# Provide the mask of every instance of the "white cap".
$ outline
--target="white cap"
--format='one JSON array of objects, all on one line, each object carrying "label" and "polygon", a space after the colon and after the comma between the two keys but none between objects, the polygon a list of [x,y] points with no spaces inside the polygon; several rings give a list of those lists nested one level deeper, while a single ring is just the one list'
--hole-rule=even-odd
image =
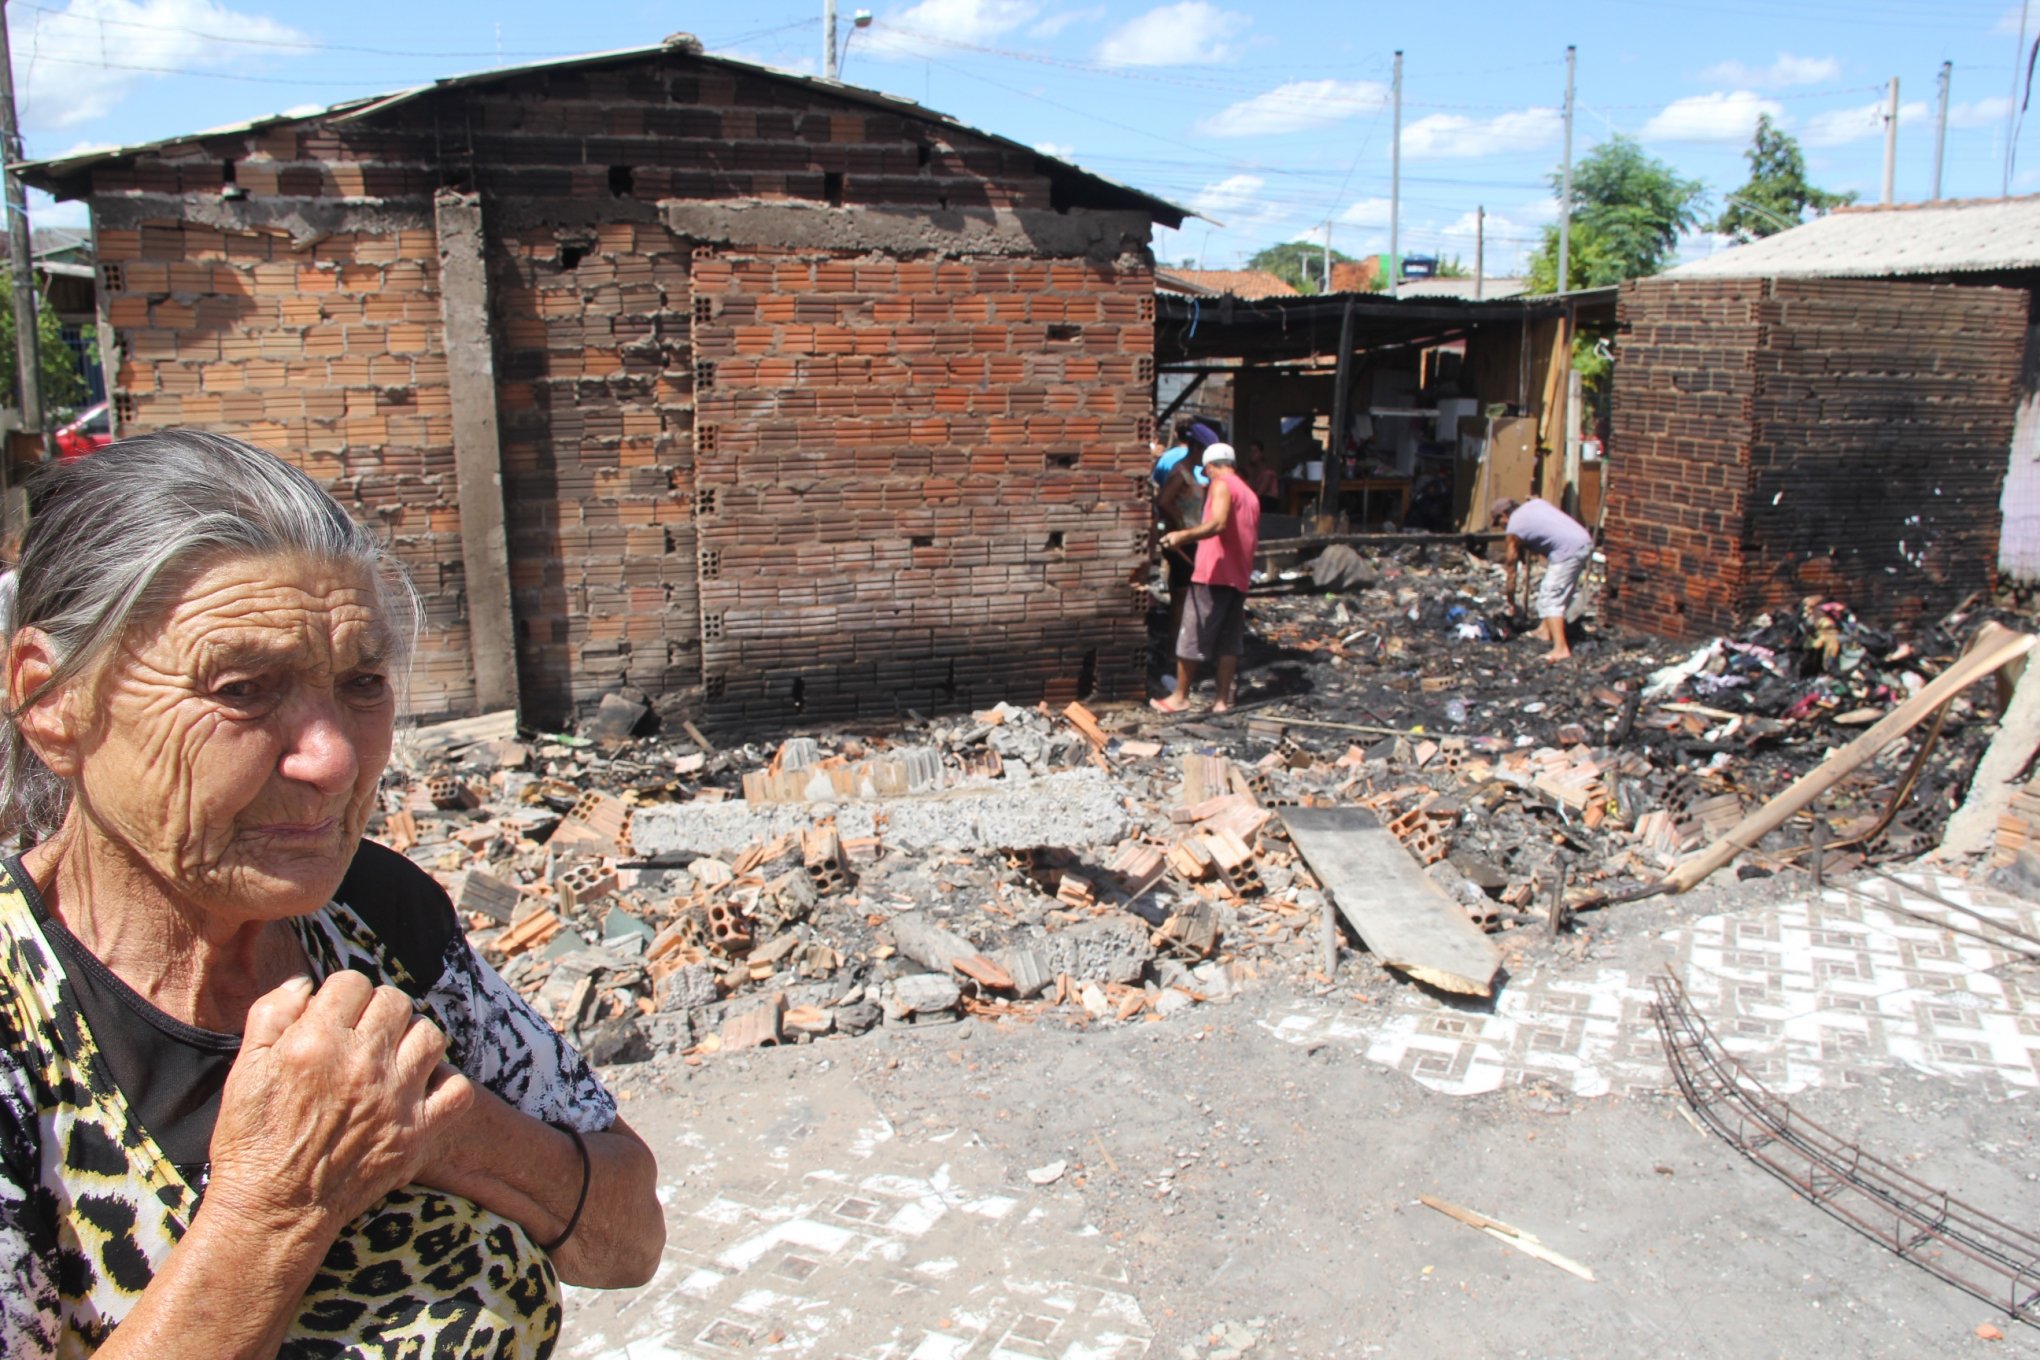
[{"label": "white cap", "polygon": [[1233,447],[1225,443],[1216,443],[1207,447],[1202,454],[1202,463],[1207,466],[1216,463],[1236,464],[1236,455]]}]

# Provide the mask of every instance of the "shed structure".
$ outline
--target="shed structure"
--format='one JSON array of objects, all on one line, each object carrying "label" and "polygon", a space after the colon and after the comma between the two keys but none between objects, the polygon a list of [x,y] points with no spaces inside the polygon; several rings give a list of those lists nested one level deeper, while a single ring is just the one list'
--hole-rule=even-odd
[{"label": "shed structure", "polygon": [[[1958,540],[1963,562],[1950,578],[1985,586],[1994,567],[2015,581],[2040,584],[2040,321],[2040,196],[1849,208],[1675,269],[1664,277],[1687,283],[1780,283],[1772,302],[1784,303],[1802,283],[1827,279],[1860,281],[1860,287],[1838,287],[1829,295],[1863,305],[1867,325],[1857,329],[1845,308],[1836,317],[1841,330],[1790,341],[1827,351],[1830,376],[1852,373],[1860,390],[1882,389],[1889,403],[1917,397],[1923,403],[1886,407],[1890,438],[1885,457],[1904,461],[1878,483],[1891,493],[1891,516],[1873,516],[1851,531],[1867,545],[1869,532],[1883,532],[1900,558],[1923,551],[1914,511],[1946,518],[1949,491],[1938,473],[1953,473],[1969,520]],[[2001,342],[2027,351],[2002,449],[1994,458],[1969,448],[1971,406],[1997,399]],[[1919,592],[1921,565],[1859,557],[1830,543],[1837,583],[1877,577],[1878,593],[1896,593],[1899,604]],[[2023,319],[2015,309],[1919,291],[1928,282],[1976,290],[2012,290],[2027,300]],[[1823,409],[1832,411],[1847,387],[1822,384],[1820,364],[1797,354],[1798,378],[1819,388]],[[1954,421],[1952,442],[1932,443],[1932,427]],[[1843,505],[1854,509],[1864,490],[1840,487]],[[1910,320],[1891,322],[1894,308],[1917,308]],[[1641,345],[1633,333],[1623,352],[1634,361]],[[1979,347],[1991,347],[1996,356],[1979,368]],[[1986,321],[1973,308],[1989,311],[1990,334],[1974,329]],[[1864,471],[1861,463],[1843,463],[1835,472]],[[1927,497],[1924,507],[1908,503],[1914,492]],[[1627,388],[1635,394],[1640,375],[1631,373]],[[1949,537],[1935,553],[1957,551]]]},{"label": "shed structure", "polygon": [[501,71],[153,144],[31,165],[29,182],[91,205],[102,338],[120,432],[188,425],[244,437],[302,465],[360,518],[387,531],[419,584],[429,621],[411,698],[418,716],[453,716],[515,704],[535,723],[558,723],[625,684],[672,712],[744,728],[1140,690],[1146,657],[1143,612],[1129,584],[1145,557],[1154,310],[1151,225],[1180,225],[1182,210],[899,99],[705,55],[682,37],[660,46]]},{"label": "shed structure", "polygon": [[1607,586],[1604,617],[1629,627],[1673,637],[1729,631],[1759,611],[1793,606],[1808,594],[1841,599],[1869,617],[1900,624],[1946,610],[1990,583],[1998,532],[1998,504],[2025,341],[2028,301],[2023,291],[1872,279],[1687,278],[1676,275],[1624,285],[1619,302],[1606,528]]}]

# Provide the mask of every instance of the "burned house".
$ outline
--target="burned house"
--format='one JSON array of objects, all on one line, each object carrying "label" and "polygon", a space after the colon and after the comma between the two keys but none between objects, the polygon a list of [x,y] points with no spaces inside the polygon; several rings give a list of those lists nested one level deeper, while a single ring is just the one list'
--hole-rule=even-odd
[{"label": "burned house", "polygon": [[101,339],[119,431],[190,425],[246,438],[303,466],[359,517],[386,530],[417,581],[429,617],[411,700],[421,717],[519,706],[530,721],[556,724],[618,686],[636,686],[669,711],[745,726],[1139,691],[1146,654],[1143,612],[1129,580],[1145,559],[1154,308],[1151,226],[1180,224],[1182,210],[899,99],[704,55],[684,36],[661,46],[478,75],[194,136],[35,164],[28,181],[92,209]]},{"label": "burned house", "polygon": [[2040,580],[2040,437],[2028,340],[2040,277],[2040,198],[1849,210],[1622,288],[1613,397],[1605,618],[1669,637],[1727,631],[1753,615],[1816,595],[1841,599],[1868,617],[1899,625],[1943,613],[1993,582],[2001,557],[2012,574]]}]

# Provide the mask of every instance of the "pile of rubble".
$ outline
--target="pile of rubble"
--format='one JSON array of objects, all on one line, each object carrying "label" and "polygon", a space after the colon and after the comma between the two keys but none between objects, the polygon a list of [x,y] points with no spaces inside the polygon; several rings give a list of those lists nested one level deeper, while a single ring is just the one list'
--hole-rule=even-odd
[{"label": "pile of rubble", "polygon": [[[1167,720],[1152,712],[1000,707],[959,719],[907,721],[885,737],[825,733],[722,750],[690,728],[685,739],[631,736],[646,707],[616,695],[579,735],[521,740],[507,713],[412,733],[372,832],[434,873],[451,893],[479,950],[553,1022],[603,1064],[677,1052],[693,1063],[721,1051],[976,1016],[1011,1022],[1057,1013],[1080,1025],[1170,1016],[1275,976],[1317,992],[1331,987],[1341,939],[1334,904],[1283,826],[1286,808],[1368,808],[1444,892],[1515,955],[1548,949],[1572,905],[1652,882],[1938,671],[1974,618],[1905,647],[1824,604],[1675,658],[1609,637],[1582,646],[1580,668],[1546,668],[1513,646],[1496,570],[1474,559],[1433,569],[1414,556],[1383,561],[1363,594],[1256,597],[1255,694],[1232,713]],[[1826,866],[1917,851],[1961,792],[1985,724],[1964,698],[1944,714],[1936,760],[1866,766],[1826,802],[1837,824],[1809,829]],[[1745,875],[1806,859],[1803,827],[1765,842]]]}]

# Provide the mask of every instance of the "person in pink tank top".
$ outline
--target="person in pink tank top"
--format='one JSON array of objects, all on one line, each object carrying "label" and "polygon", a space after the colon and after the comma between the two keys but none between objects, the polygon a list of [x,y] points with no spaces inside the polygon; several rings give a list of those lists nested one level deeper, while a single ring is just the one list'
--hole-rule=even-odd
[{"label": "person in pink tank top", "polygon": [[1196,561],[1177,639],[1177,681],[1173,694],[1152,704],[1164,713],[1183,713],[1200,663],[1215,661],[1217,692],[1213,712],[1224,712],[1234,704],[1236,672],[1245,641],[1245,606],[1258,545],[1260,500],[1236,472],[1236,453],[1230,445],[1219,443],[1205,449],[1201,463],[1211,479],[1202,523],[1164,535],[1161,542],[1165,549],[1196,543]]}]

